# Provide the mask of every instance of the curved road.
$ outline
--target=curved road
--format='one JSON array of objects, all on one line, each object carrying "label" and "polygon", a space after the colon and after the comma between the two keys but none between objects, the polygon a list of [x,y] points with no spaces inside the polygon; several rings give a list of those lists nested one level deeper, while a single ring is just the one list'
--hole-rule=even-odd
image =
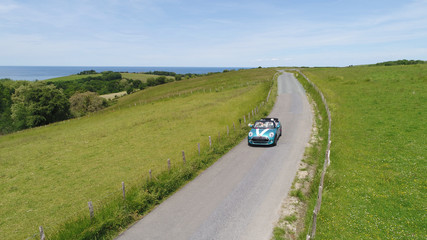
[{"label": "curved road", "polygon": [[303,88],[291,73],[284,73],[278,77],[278,91],[279,95],[270,116],[279,118],[283,125],[283,136],[279,139],[277,147],[249,147],[246,139],[192,181],[161,204],[150,213],[119,236],[118,240],[155,239],[192,239],[196,240],[205,239],[270,239],[274,225],[278,219],[282,200],[286,197],[290,188],[311,133],[312,125],[312,113]]}]

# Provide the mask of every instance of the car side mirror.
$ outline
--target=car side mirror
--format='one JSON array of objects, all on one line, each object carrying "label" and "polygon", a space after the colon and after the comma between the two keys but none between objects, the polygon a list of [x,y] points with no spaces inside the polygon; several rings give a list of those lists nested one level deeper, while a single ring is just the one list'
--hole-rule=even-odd
[{"label": "car side mirror", "polygon": [[251,128],[253,128],[253,124],[249,123],[248,126]]}]

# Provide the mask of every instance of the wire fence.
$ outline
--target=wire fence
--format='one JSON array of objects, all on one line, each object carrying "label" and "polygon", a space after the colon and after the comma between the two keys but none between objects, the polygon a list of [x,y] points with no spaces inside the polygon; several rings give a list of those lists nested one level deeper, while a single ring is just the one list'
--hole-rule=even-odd
[{"label": "wire fence", "polygon": [[325,154],[325,158],[322,171],[318,190],[318,194],[316,203],[315,207],[313,211],[313,217],[311,227],[311,232],[310,227],[305,240],[313,239],[315,238],[317,222],[317,217],[320,211],[322,199],[322,195],[324,186],[324,179],[326,172],[327,168],[330,164],[330,158],[331,136],[331,114],[327,103],[325,98],[323,94],[317,86],[306,76],[299,70],[295,70],[304,77],[307,81],[316,91],[320,96],[325,107],[327,113],[328,119],[328,135],[327,146]]}]

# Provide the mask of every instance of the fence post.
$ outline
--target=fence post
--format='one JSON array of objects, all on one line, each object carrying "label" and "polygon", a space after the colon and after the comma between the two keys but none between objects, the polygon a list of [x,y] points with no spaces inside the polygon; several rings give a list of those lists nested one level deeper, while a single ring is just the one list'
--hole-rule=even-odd
[{"label": "fence post", "polygon": [[126,183],[122,182],[122,186],[123,196],[123,200],[125,200],[125,184]]},{"label": "fence post", "polygon": [[94,215],[94,213],[92,201],[89,201],[88,204],[90,216],[90,219],[93,219]]},{"label": "fence post", "polygon": [[317,214],[315,210],[313,212],[313,222],[312,231],[310,235],[312,236],[310,237],[314,239],[316,230],[317,218]]},{"label": "fence post", "polygon": [[186,163],[185,153],[186,152],[182,151],[183,162]]},{"label": "fence post", "polygon": [[171,168],[171,163],[169,158],[167,161],[168,166],[168,170],[172,169]]},{"label": "fence post", "polygon": [[212,143],[211,136],[209,136],[209,143],[210,147],[212,147]]},{"label": "fence post", "polygon": [[233,121],[233,126],[234,132],[236,130],[235,123]]},{"label": "fence post", "polygon": [[227,137],[229,134],[229,128],[227,124]]},{"label": "fence post", "polygon": [[149,179],[151,182],[152,178],[152,170],[150,168],[149,173]]},{"label": "fence post", "polygon": [[45,235],[44,230],[42,226],[39,226],[40,236],[40,240],[45,240]]},{"label": "fence post", "polygon": [[243,115],[244,122],[246,125],[246,117],[247,116]]},{"label": "fence post", "polygon": [[323,186],[319,186],[318,193],[318,198],[317,202],[318,201],[316,205],[317,205],[316,208],[316,212],[320,212],[321,203],[322,199],[322,194]]},{"label": "fence post", "polygon": [[200,143],[198,143],[198,154],[200,155],[201,152],[200,147]]}]

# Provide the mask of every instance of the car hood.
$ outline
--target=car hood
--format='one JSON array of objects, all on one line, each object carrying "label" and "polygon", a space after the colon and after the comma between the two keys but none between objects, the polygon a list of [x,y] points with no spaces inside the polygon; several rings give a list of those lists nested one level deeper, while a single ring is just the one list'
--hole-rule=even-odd
[{"label": "car hood", "polygon": [[274,133],[277,131],[274,129],[251,129],[250,133],[251,131],[253,135],[253,137],[260,136],[269,137],[269,134],[273,132]]}]

